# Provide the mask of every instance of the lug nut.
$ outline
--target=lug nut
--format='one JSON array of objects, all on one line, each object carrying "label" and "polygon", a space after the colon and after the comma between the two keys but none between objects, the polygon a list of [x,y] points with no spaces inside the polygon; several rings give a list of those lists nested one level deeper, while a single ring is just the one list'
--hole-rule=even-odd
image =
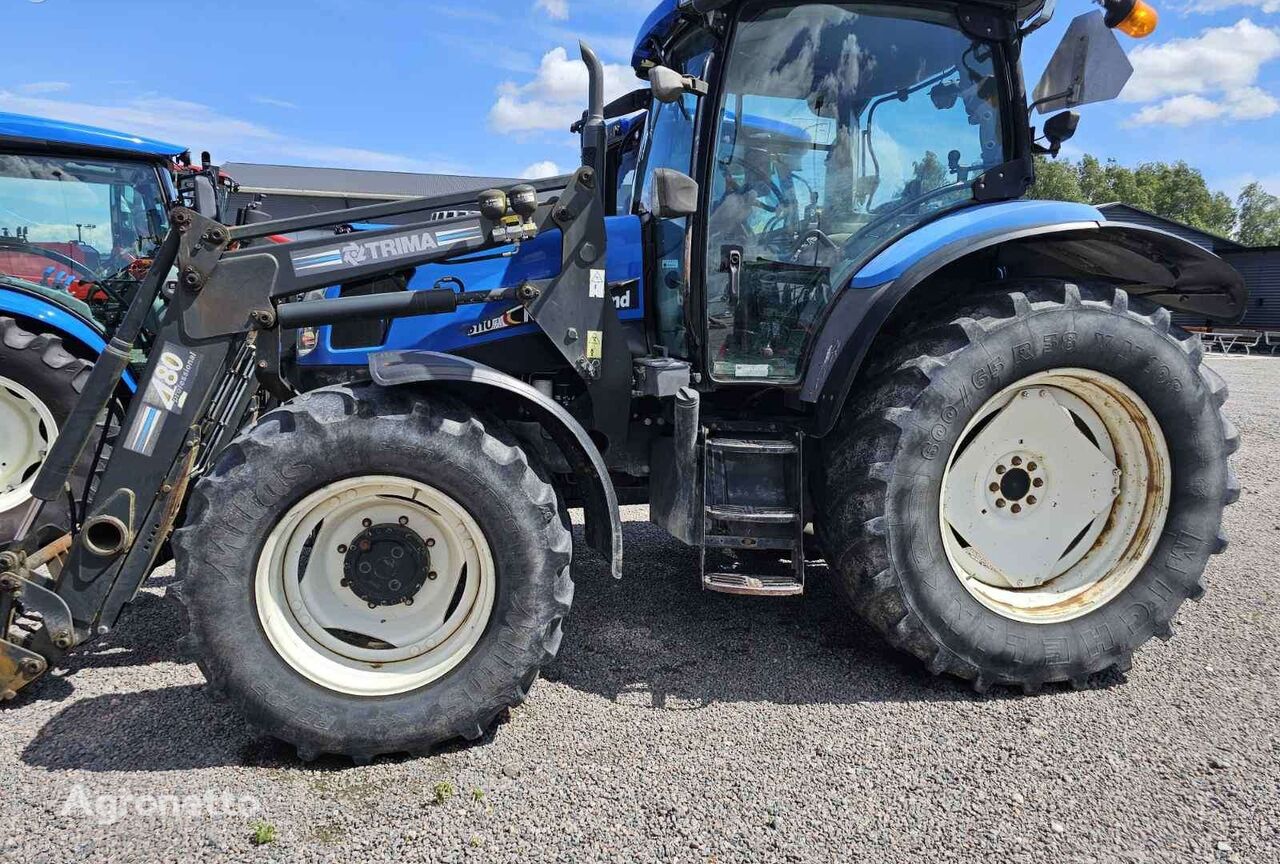
[{"label": "lug nut", "polygon": [[995,472],[999,475],[1006,473],[1007,469],[1005,465],[998,465]]},{"label": "lug nut", "polygon": [[340,554],[346,554],[349,548],[344,544],[342,544],[337,547],[337,552]]},{"label": "lug nut", "polygon": [[427,575],[428,580],[432,581],[436,581],[438,578],[438,573],[435,571],[430,571]]},{"label": "lug nut", "polygon": [[20,669],[25,678],[34,678],[42,673],[45,668],[45,664],[39,660],[29,658],[22,661],[20,665]]},{"label": "lug nut", "polygon": [[1017,514],[1021,512],[1022,508],[1020,504],[1016,503],[1012,505],[1011,510],[1012,513]]},{"label": "lug nut", "polygon": [[409,522],[408,516],[401,516],[398,521],[401,526],[407,526]]},{"label": "lug nut", "polygon": [[428,538],[424,544],[429,548],[433,548],[436,544],[435,538]]},{"label": "lug nut", "polygon": [[1007,502],[1003,499],[998,499],[996,502],[996,506],[999,508],[1004,508]]},{"label": "lug nut", "polygon": [[372,522],[371,519],[366,518],[362,520],[362,527],[368,528],[372,526]]},{"label": "lug nut", "polygon": [[1030,505],[1035,505],[1037,502],[1037,498],[1033,495],[1026,497],[1026,502]]},{"label": "lug nut", "polygon": [[1027,467],[1029,471],[1036,471],[1038,466],[1036,462],[1033,461],[1028,463]]},{"label": "lug nut", "polygon": [[1014,466],[1020,466],[1022,463],[1022,459],[1018,456],[1014,456],[1011,461]]},{"label": "lug nut", "polygon": [[1035,478],[1033,481],[1033,486],[1037,488],[1043,487],[1044,483],[1043,479],[1039,478]]},{"label": "lug nut", "polygon": [[998,483],[992,482],[989,486],[989,490],[992,492],[996,492],[999,491],[1000,487]]}]

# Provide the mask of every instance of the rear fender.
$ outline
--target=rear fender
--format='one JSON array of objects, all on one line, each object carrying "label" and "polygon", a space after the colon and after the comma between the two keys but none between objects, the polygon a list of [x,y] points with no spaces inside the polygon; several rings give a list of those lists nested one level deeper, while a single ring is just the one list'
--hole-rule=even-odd
[{"label": "rear fender", "polygon": [[[990,279],[1039,277],[1110,282],[1171,310],[1226,322],[1238,320],[1248,304],[1244,278],[1218,256],[1176,235],[1139,225],[1105,221],[1100,219],[1011,226],[949,238],[917,258],[877,275],[875,259],[860,271],[840,296],[818,335],[799,399],[816,406],[815,435],[824,435],[832,429],[872,344],[895,312],[903,312],[913,291],[946,268],[972,263],[981,255],[990,260]],[[1080,208],[1082,216],[1093,210],[1082,205],[1061,205]],[[1008,207],[1045,202],[1009,202]]]},{"label": "rear fender", "polygon": [[525,382],[487,366],[464,358],[427,351],[397,351],[372,354],[369,360],[371,375],[376,384],[389,387],[416,384],[447,383],[478,391],[482,400],[488,391],[499,390],[518,397],[538,420],[573,468],[583,492],[586,537],[589,545],[608,559],[614,578],[620,578],[622,573],[622,529],[616,494],[604,460],[585,429],[563,407]]}]

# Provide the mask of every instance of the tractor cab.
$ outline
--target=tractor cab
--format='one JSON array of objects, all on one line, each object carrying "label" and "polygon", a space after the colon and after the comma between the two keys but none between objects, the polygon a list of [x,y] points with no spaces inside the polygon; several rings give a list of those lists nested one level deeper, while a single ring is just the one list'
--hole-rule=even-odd
[{"label": "tractor cab", "polygon": [[184,147],[111,131],[13,114],[0,114],[0,276],[28,291],[44,288],[44,296],[88,304],[91,317],[108,326],[127,308],[132,289],[143,279],[169,227],[168,209],[178,203],[216,219],[226,218],[225,205],[234,182],[206,160],[196,168]]},{"label": "tractor cab", "polygon": [[[655,348],[692,361],[715,382],[799,385],[817,331],[844,285],[878,252],[926,223],[964,208],[1023,195],[1032,178],[1032,146],[1018,60],[1019,26],[1039,4],[740,4],[734,15],[708,8],[729,3],[668,3],[657,9],[637,44],[633,61],[638,75],[693,85],[655,96],[642,145],[637,212],[653,219],[659,257],[649,279],[655,310]],[[654,207],[655,176],[662,169],[673,170],[697,180],[696,226],[683,214],[663,216]],[[1112,97],[1127,80],[1127,64],[1093,71],[1104,76],[1097,99]]]}]

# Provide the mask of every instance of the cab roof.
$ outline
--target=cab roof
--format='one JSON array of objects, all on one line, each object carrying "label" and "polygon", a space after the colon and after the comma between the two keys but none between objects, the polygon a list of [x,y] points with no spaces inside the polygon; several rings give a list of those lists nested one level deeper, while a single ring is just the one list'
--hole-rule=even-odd
[{"label": "cab roof", "polygon": [[[682,17],[695,15],[693,0],[660,0],[641,27],[633,50],[632,65],[643,78],[646,61],[654,61],[652,45],[664,43]],[[1045,6],[1046,0],[972,0],[972,5],[991,7],[996,9],[1014,11],[1020,21],[1025,20]],[[739,4],[738,0],[730,0],[722,6],[727,9]],[[852,5],[876,5],[875,3],[853,4]]]},{"label": "cab roof", "polygon": [[82,150],[98,150],[119,154],[135,154],[139,156],[173,157],[186,151],[186,147],[156,140],[86,125],[30,116],[0,112],[0,140],[13,139],[32,142],[43,146]]}]

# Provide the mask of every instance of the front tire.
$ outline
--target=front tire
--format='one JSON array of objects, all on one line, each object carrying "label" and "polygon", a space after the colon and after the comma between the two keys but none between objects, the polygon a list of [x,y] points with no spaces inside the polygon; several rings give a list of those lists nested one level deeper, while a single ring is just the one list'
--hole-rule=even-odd
[{"label": "front tire", "polygon": [[[12,318],[0,317],[0,543],[13,539],[31,503],[30,490],[40,466],[75,404],[88,378],[93,365],[68,353],[56,335],[29,332]],[[58,501],[43,510],[46,523],[64,525],[69,521],[66,502]],[[88,451],[73,476],[73,487],[78,495],[82,491],[93,449]]]},{"label": "front tire", "polygon": [[1090,675],[1110,669],[1128,670],[1133,652],[1153,636],[1170,637],[1172,619],[1183,602],[1203,595],[1202,575],[1209,557],[1226,549],[1221,529],[1222,509],[1240,496],[1228,458],[1238,447],[1238,434],[1220,410],[1228,394],[1224,382],[1202,362],[1199,341],[1171,325],[1169,313],[1112,287],[1033,282],[978,296],[969,306],[912,327],[916,335],[851,394],[839,427],[824,445],[819,526],[836,573],[858,612],[895,645],[923,660],[932,671],[969,679],[980,692],[997,683],[1034,691],[1046,682],[1067,681],[1084,687]]},{"label": "front tire", "polygon": [[500,713],[524,700],[542,665],[555,657],[574,590],[570,580],[571,536],[558,517],[557,497],[506,430],[451,399],[365,386],[318,390],[274,411],[228,447],[213,473],[195,488],[185,526],[175,536],[176,561],[191,622],[191,644],[213,695],[225,698],[261,731],[293,744],[305,760],[323,753],[347,755],[361,762],[390,752],[424,753],[453,738],[478,739]]}]

